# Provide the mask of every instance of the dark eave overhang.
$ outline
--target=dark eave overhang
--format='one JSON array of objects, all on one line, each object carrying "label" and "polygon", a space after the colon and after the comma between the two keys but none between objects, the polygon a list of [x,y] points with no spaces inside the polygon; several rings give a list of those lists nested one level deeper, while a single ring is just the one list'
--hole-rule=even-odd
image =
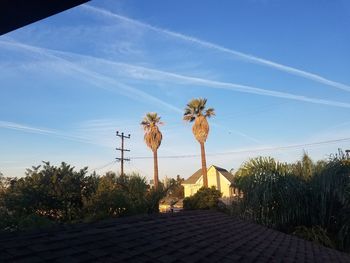
[{"label": "dark eave overhang", "polygon": [[89,1],[90,0],[0,0],[0,35],[2,35],[27,25],[56,14]]}]

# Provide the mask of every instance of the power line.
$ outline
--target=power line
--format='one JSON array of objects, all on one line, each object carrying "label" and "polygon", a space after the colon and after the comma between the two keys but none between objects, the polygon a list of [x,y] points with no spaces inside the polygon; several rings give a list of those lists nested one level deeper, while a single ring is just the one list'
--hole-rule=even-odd
[{"label": "power line", "polygon": [[[209,153],[205,155],[209,156],[214,156],[231,155],[245,153],[251,153],[265,151],[275,150],[279,150],[295,148],[300,148],[310,146],[315,146],[324,144],[328,144],[350,140],[350,137],[346,138],[343,138],[331,140],[315,142],[311,143],[300,144],[286,145],[287,146],[270,147],[262,148],[246,150],[236,151],[223,152],[215,153]],[[198,154],[189,154],[187,155],[178,155],[162,156],[158,156],[158,158],[163,159],[172,159],[189,158],[193,158],[201,156]],[[146,156],[142,156],[140,157],[136,157],[130,158],[134,160],[145,159],[151,159],[154,157]]]},{"label": "power line", "polygon": [[101,166],[93,168],[94,169],[88,169],[91,171],[98,171],[103,169],[117,162],[115,161],[117,160],[113,160],[113,161],[107,163]]}]

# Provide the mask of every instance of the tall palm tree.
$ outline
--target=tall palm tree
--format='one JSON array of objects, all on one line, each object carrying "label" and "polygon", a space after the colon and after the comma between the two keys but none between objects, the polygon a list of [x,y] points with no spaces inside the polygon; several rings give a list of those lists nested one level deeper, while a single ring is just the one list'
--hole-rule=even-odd
[{"label": "tall palm tree", "polygon": [[159,182],[158,175],[158,168],[157,151],[159,147],[161,144],[162,138],[162,134],[159,129],[158,125],[159,125],[163,124],[160,121],[161,117],[156,114],[158,113],[147,113],[143,120],[142,120],[141,124],[143,127],[145,132],[144,139],[147,146],[153,151],[154,163],[154,181],[155,189],[159,188],[158,187]]},{"label": "tall palm tree", "polygon": [[183,118],[185,121],[192,122],[194,121],[194,124],[192,128],[193,133],[195,137],[200,144],[201,150],[202,171],[203,177],[203,186],[208,187],[207,171],[206,162],[205,149],[204,144],[208,136],[209,132],[209,125],[207,119],[215,114],[214,109],[210,108],[206,109],[206,105],[207,99],[203,98],[199,98],[197,99],[192,99],[187,105],[185,109],[184,116]]}]

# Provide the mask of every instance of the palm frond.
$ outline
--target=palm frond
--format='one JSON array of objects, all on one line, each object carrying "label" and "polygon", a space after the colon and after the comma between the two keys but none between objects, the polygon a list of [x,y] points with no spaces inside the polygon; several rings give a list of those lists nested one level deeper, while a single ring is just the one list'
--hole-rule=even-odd
[{"label": "palm frond", "polygon": [[215,116],[215,112],[214,108],[208,108],[205,113],[205,117],[209,117],[210,119],[211,116]]},{"label": "palm frond", "polygon": [[195,119],[196,118],[192,115],[185,115],[183,118],[183,120],[190,122],[193,122]]},{"label": "palm frond", "polygon": [[209,131],[209,125],[207,120],[205,119],[215,115],[214,108],[210,108],[206,109],[207,98],[197,98],[193,99],[188,103],[186,108],[185,108],[183,120],[190,122],[196,121],[195,122],[192,128],[193,133],[196,139],[200,142],[205,142],[207,138]]},{"label": "palm frond", "polygon": [[161,143],[162,139],[162,134],[159,129],[158,125],[162,125],[164,123],[160,121],[161,117],[156,113],[152,112],[146,114],[146,115],[143,119],[140,124],[143,126],[145,132],[144,139],[146,144],[153,152],[157,150],[159,147]]}]

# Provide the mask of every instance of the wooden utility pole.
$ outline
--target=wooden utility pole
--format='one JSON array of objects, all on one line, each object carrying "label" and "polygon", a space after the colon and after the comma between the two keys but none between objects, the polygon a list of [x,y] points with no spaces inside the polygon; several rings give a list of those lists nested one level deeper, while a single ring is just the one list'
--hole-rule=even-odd
[{"label": "wooden utility pole", "polygon": [[124,173],[124,161],[130,161],[130,158],[124,158],[124,152],[128,151],[129,152],[131,151],[128,149],[124,149],[124,139],[130,139],[130,134],[127,135],[129,136],[125,136],[123,132],[120,134],[118,130],[115,135],[121,138],[121,148],[117,148],[115,149],[121,152],[121,156],[120,158],[116,158],[116,160],[121,162],[121,174],[123,177]]}]

